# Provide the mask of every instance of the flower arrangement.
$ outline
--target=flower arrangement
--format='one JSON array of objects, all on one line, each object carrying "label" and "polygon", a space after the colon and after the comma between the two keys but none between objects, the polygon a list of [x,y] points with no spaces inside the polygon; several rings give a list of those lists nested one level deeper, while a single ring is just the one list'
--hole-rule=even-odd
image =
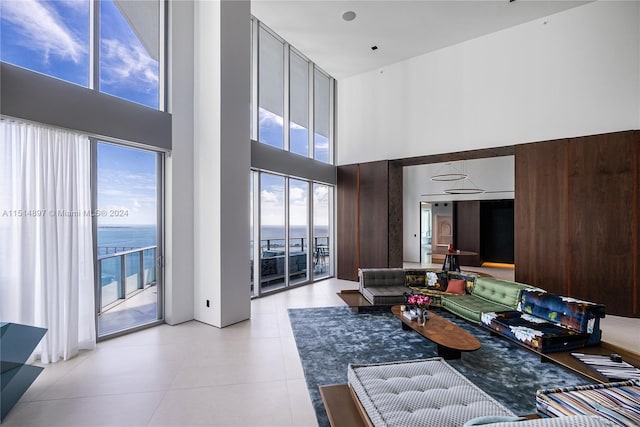
[{"label": "flower arrangement", "polygon": [[408,304],[415,306],[420,309],[425,310],[429,308],[431,302],[429,296],[422,295],[418,294],[412,294],[408,296],[407,301]]}]

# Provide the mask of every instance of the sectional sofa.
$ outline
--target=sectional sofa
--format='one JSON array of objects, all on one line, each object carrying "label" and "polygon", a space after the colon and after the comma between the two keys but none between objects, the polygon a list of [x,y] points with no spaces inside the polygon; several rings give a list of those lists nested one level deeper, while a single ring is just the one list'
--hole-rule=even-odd
[{"label": "sectional sofa", "polygon": [[[374,305],[392,305],[405,303],[407,294],[412,292],[421,292],[428,295],[432,298],[432,305],[439,306],[442,295],[452,292],[448,285],[450,280],[463,280],[472,284],[475,278],[472,274],[456,272],[446,272],[428,269],[377,268],[369,269],[359,269],[359,290],[365,299]],[[465,292],[463,288],[459,292]]]},{"label": "sectional sofa", "polygon": [[[491,329],[492,333],[502,336],[539,353],[546,353],[570,350],[600,343],[601,338],[600,321],[605,315],[605,309],[603,305],[549,293],[544,290],[521,283],[464,273],[394,268],[360,269],[360,293],[373,305],[385,305],[402,304],[406,302],[406,295],[412,292],[419,292],[431,296],[434,306],[439,306],[464,319]],[[461,280],[466,283],[462,292],[451,292],[450,282]],[[437,276],[437,283],[431,283],[426,279],[429,273]]]},{"label": "sectional sofa", "polygon": [[541,353],[545,353],[570,350],[600,343],[601,338],[600,319],[605,317],[605,309],[603,305],[549,293],[541,289],[528,288],[523,290],[519,296],[516,311],[484,312],[481,319],[483,325],[495,332],[519,344],[523,345]]}]

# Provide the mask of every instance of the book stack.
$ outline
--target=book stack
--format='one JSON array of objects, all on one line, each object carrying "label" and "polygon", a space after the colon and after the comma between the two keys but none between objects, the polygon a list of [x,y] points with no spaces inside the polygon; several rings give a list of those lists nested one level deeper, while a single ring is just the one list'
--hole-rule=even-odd
[{"label": "book stack", "polygon": [[418,316],[417,315],[417,311],[413,310],[407,310],[403,312],[403,316],[409,320],[413,321],[416,320],[417,320]]}]

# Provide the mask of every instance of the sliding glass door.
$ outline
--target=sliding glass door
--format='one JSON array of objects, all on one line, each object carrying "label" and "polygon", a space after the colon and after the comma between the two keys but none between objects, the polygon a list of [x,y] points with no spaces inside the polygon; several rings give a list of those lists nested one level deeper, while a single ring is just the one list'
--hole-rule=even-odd
[{"label": "sliding glass door", "polygon": [[289,287],[303,284],[333,275],[332,212],[333,187],[306,180],[263,172],[252,171],[250,193],[250,245],[251,295],[256,296]]},{"label": "sliding glass door", "polygon": [[157,322],[162,319],[162,274],[159,261],[162,255],[162,178],[162,153],[95,141],[94,157],[95,205],[94,211],[97,329],[99,338],[105,336]]}]

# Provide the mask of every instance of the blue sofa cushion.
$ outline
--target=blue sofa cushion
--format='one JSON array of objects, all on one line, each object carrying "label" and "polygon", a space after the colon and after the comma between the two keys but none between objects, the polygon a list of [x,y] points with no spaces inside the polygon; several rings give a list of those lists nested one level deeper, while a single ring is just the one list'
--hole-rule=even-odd
[{"label": "blue sofa cushion", "polygon": [[540,289],[526,289],[521,293],[518,305],[518,311],[543,319],[549,322],[572,330],[581,333],[593,333],[596,325],[596,319],[604,317],[604,306],[602,305],[549,293]]},{"label": "blue sofa cushion", "polygon": [[570,350],[583,347],[588,344],[589,334],[577,332],[541,318],[517,311],[507,311],[496,313],[483,313],[481,320],[483,325],[505,337],[542,353]]}]

